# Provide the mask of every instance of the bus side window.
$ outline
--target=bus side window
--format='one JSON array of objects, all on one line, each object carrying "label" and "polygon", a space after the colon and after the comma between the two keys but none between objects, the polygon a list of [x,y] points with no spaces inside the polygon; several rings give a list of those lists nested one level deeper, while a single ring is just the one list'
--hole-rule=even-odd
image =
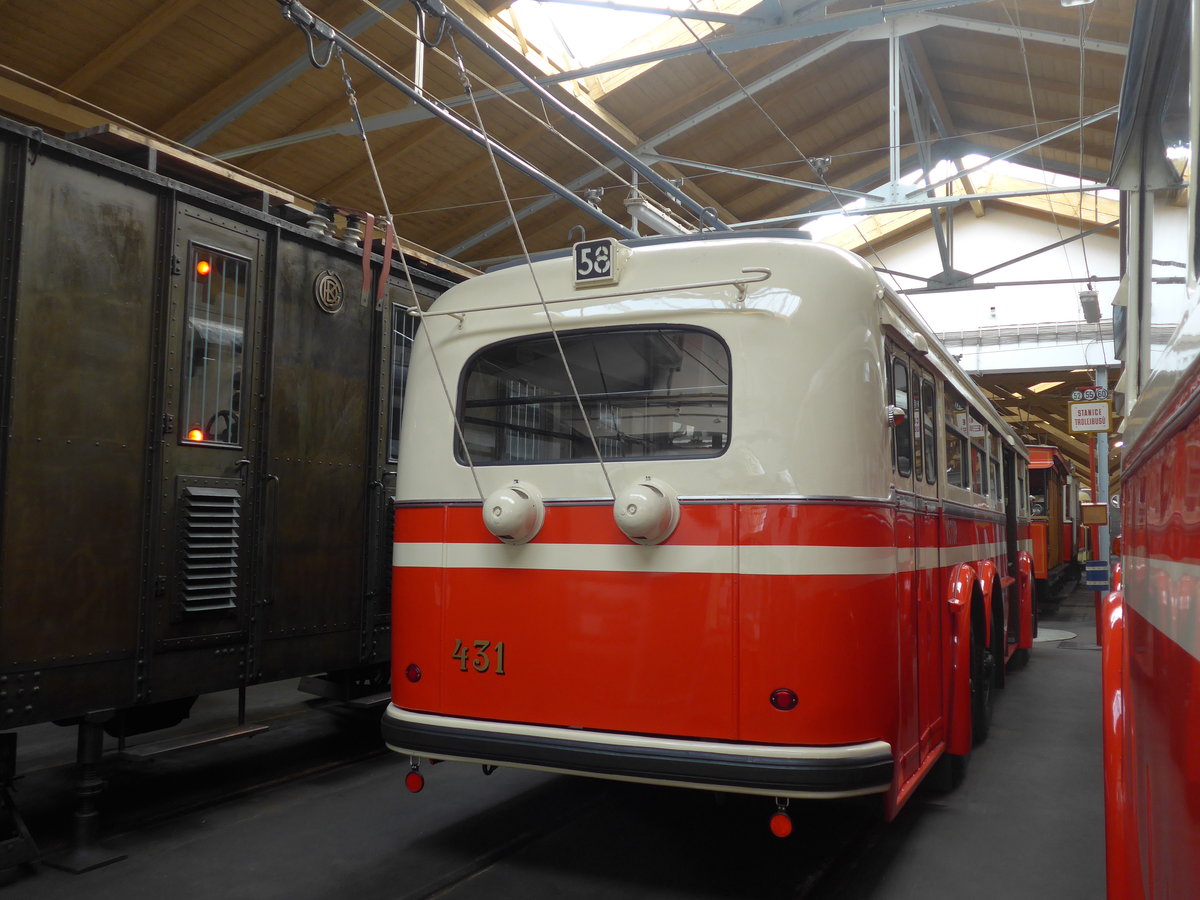
[{"label": "bus side window", "polygon": [[1002,481],[1000,475],[1000,464],[999,460],[1001,452],[999,435],[989,427],[988,441],[990,476],[989,483],[992,497],[1003,501],[1004,493]]},{"label": "bus side window", "polygon": [[986,442],[986,428],[982,417],[972,409],[968,414],[970,441],[971,465],[971,488],[975,494],[987,495],[988,491]]},{"label": "bus side window", "polygon": [[970,486],[970,469],[968,441],[964,432],[969,429],[969,416],[965,403],[954,390],[947,385],[944,391],[946,428],[946,466],[948,484],[966,488]]},{"label": "bus side window", "polygon": [[897,357],[892,360],[892,403],[903,412],[903,422],[893,428],[893,433],[897,473],[902,477],[909,477],[912,473],[912,459],[913,447],[912,436],[911,407],[909,399],[909,375],[906,361]]},{"label": "bus side window", "polygon": [[933,382],[923,377],[920,381],[921,404],[920,427],[923,437],[925,480],[931,484],[937,484],[936,421],[936,400]]}]

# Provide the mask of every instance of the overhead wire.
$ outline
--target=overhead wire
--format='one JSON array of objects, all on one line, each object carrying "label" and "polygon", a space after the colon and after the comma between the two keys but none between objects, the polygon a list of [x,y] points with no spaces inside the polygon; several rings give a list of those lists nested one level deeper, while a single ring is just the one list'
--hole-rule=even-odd
[{"label": "overhead wire", "polygon": [[[550,120],[543,103],[542,107],[544,118],[521,105],[506,92],[491,83],[472,69],[471,74],[498,99],[502,100],[580,153],[626,186],[631,186],[630,182],[622,177],[619,172],[599,159],[593,154],[556,128]],[[375,53],[364,47],[361,43],[355,42],[356,47],[374,61],[433,101],[446,105],[443,100],[421,85],[417,85],[409,76]],[[359,1],[415,39],[422,40],[416,31],[370,0]],[[430,50],[454,66],[456,61],[438,46],[430,46]]]},{"label": "overhead wire", "polygon": [[[1084,117],[1085,83],[1086,70],[1085,65],[1086,53],[1085,38],[1090,19],[1085,24],[1085,11],[1089,6],[1079,6],[1079,71],[1078,116],[1081,123]],[[1084,202],[1083,179],[1084,157],[1084,130],[1081,126],[1078,130],[1078,153],[1079,205],[1080,213],[1079,224],[1080,234],[1085,229],[1082,215]],[[1091,274],[1090,264],[1088,260],[1086,241],[1080,240],[1081,248],[1086,273]],[[1096,207],[1093,217],[1098,219],[1098,197],[1094,196]],[[1091,8],[1094,15],[1094,5]]]},{"label": "overhead wire", "polygon": [[[451,415],[457,437],[462,447],[473,482],[482,502],[485,496],[479,476],[472,459],[462,424],[455,410],[455,406],[429,331],[428,327],[421,327],[430,351],[432,361]],[[334,48],[340,61],[347,93],[371,169],[374,174],[385,212],[386,222],[391,223],[389,206],[363,121],[358,111],[356,97],[351,78],[345,66],[340,49]],[[413,304],[409,309],[410,314],[422,320],[420,302],[405,254],[402,248],[399,257]],[[381,269],[379,279],[388,278],[390,273]],[[393,232],[387,231],[385,240],[390,240]],[[385,260],[387,251],[385,247]]]},{"label": "overhead wire", "polygon": [[[1024,37],[1024,30],[1020,20],[1019,5],[1014,3],[1015,13],[1010,11],[1007,0],[1003,0],[1000,5],[1016,34],[1020,51],[1035,136],[1039,140],[1043,133],[1038,115],[1027,48]],[[1044,175],[1043,184],[1049,187],[1043,144],[1039,144],[1036,149],[1040,168]],[[1061,239],[1063,236],[1063,228],[1052,203],[1047,205],[1051,218],[1052,224]],[[1074,276],[1074,268],[1069,250],[1064,244],[1063,251],[1069,275]],[[1082,208],[1080,208],[1080,218],[1082,218]],[[1080,129],[1082,141],[1082,127]],[[1082,115],[1078,121],[1082,121]]]},{"label": "overhead wire", "polygon": [[[492,167],[502,193],[531,279],[550,330],[573,395],[598,464],[611,496],[615,501],[616,493],[583,401],[578,390],[574,376],[540,283],[518,219],[497,161],[490,144],[485,144]],[[450,39],[458,61],[461,81],[465,90],[471,98],[471,105],[480,131],[487,135],[486,127],[475,99],[469,76],[451,30]]]},{"label": "overhead wire", "polygon": [[[396,217],[412,216],[453,211],[461,209],[478,208],[504,202],[496,199],[399,212],[395,213]],[[804,160],[795,159],[740,167],[745,172],[768,172],[773,169],[793,167],[804,164]],[[844,160],[877,153],[890,148],[885,146],[828,155],[831,160]],[[1023,129],[1028,126],[1020,125],[988,130],[961,132],[958,136],[966,138],[999,134]],[[697,182],[708,179],[728,177],[730,173],[701,170],[687,176],[687,180]],[[513,196],[513,201],[538,200],[552,195],[542,193]],[[603,182],[596,186],[605,191],[629,185],[627,181],[615,184]],[[1078,121],[1074,116],[1065,119],[1042,120],[1043,126]],[[900,149],[906,149],[917,146],[919,141],[901,142]],[[1047,187],[1051,192],[1070,193],[1074,188],[1065,187],[1058,191],[1052,186]],[[868,215],[869,211],[859,212],[851,210],[850,215]]]},{"label": "overhead wire", "polygon": [[[770,126],[777,132],[796,154],[800,161],[807,165],[828,192],[843,216],[850,216],[858,214],[848,211],[846,206],[826,178],[822,168],[814,164],[812,158],[803,152],[795,142],[737,77],[716,52],[707,44],[686,19],[680,17],[679,21],[705,53],[762,115]],[[869,239],[856,222],[851,222],[853,227],[869,253],[878,262],[880,269],[887,269],[882,258]],[[716,29],[711,22],[706,22],[711,35]],[[893,279],[895,290],[899,291],[901,285]],[[688,0],[691,7],[696,8],[695,0]]]},{"label": "overhead wire", "polygon": [[[519,103],[507,92],[493,84],[473,69],[468,68],[469,73],[484,87],[493,93],[494,98],[502,100],[523,115],[528,117],[617,180],[621,186],[632,189],[636,186],[611,166],[565,134],[551,123],[543,101],[541,105],[544,117],[540,117]],[[422,86],[416,86],[410,78],[374,53],[355,42],[358,49],[436,102],[443,102]],[[359,0],[362,4],[407,34],[419,40],[419,35],[391,13],[378,6],[373,0]],[[457,69],[457,62],[438,46],[429,48]],[[694,220],[700,225],[699,217],[688,216],[688,222]],[[471,101],[476,102],[473,95]]]},{"label": "overhead wire", "polygon": [[[1091,6],[1085,22],[1085,6],[1079,6],[1079,76],[1078,115],[1082,123],[1085,94],[1085,64],[1086,54],[1085,37],[1096,8]],[[1083,213],[1084,203],[1083,176],[1084,154],[1084,130],[1081,126],[1078,131],[1079,139],[1079,168],[1078,172],[1079,184],[1079,227],[1081,236],[1080,243],[1085,271],[1088,277],[1088,289],[1093,291],[1092,274],[1088,257],[1086,240],[1082,238],[1084,227]],[[1104,367],[1108,366],[1106,342],[1102,338],[1101,328],[1099,318],[1096,323],[1097,337],[1095,343],[1100,345]],[[1098,219],[1099,194],[1093,194],[1094,207],[1093,218]],[[1088,354],[1085,349],[1085,361]]]}]

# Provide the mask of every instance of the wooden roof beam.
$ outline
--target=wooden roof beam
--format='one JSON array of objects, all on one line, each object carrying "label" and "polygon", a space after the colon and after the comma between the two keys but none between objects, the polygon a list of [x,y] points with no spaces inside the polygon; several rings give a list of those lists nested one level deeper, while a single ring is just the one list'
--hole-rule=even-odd
[{"label": "wooden roof beam", "polygon": [[36,124],[41,127],[65,133],[75,132],[108,123],[108,119],[90,110],[55,97],[46,92],[56,90],[45,84],[43,90],[0,76],[0,108],[9,114]]},{"label": "wooden roof beam", "polygon": [[124,32],[120,38],[93,56],[81,67],[60,83],[59,88],[69,93],[78,94],[118,66],[139,49],[154,39],[195,6],[195,0],[167,0],[156,5],[152,12],[135,25]]},{"label": "wooden roof beam", "polygon": [[[1090,464],[1090,447],[1067,432],[1043,420],[1032,420],[1028,418],[1016,417],[1005,415],[1005,420],[1015,425],[1027,425],[1033,430],[1041,431],[1052,436],[1056,445],[1075,462],[1083,464],[1085,468]],[[1012,409],[1005,405],[998,404],[1003,409]]]}]

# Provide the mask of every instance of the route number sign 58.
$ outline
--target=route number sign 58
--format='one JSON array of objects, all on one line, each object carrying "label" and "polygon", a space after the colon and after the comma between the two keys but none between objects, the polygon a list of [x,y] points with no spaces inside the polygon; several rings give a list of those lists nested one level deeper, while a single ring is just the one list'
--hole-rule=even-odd
[{"label": "route number sign 58", "polygon": [[579,242],[573,245],[573,256],[576,287],[591,287],[617,284],[628,249],[611,237]]}]

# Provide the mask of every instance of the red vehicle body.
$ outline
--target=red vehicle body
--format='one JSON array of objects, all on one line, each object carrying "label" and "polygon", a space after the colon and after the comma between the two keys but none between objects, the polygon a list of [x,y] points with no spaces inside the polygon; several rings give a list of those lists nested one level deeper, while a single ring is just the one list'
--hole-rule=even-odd
[{"label": "red vehicle body", "polygon": [[[1169,1],[1139,3],[1129,46],[1112,181],[1129,192],[1125,224],[1129,292],[1124,374],[1117,388],[1133,401],[1127,411],[1121,499],[1123,526],[1121,569],[1102,616],[1106,816],[1109,897],[1118,900],[1200,897],[1200,518],[1200,332],[1195,158],[1200,130],[1195,95],[1200,83],[1200,54],[1196,45],[1197,4]],[[1159,232],[1151,245],[1155,192],[1175,190],[1188,180],[1188,228],[1174,242]],[[1150,357],[1149,324],[1168,320],[1179,324],[1162,355]],[[1161,259],[1187,271],[1182,288],[1150,277]]]},{"label": "red vehicle body", "polygon": [[[569,253],[481,276],[451,291],[425,314],[411,365],[405,446],[418,456],[398,482],[395,521],[393,701],[382,724],[389,746],[418,763],[423,756],[771,796],[780,816],[788,798],[880,794],[892,816],[940,759],[956,779],[972,746],[987,734],[993,688],[1003,685],[1005,664],[1028,653],[1034,634],[1025,447],[908,308],[855,256],[790,235],[655,240],[616,248],[629,256],[617,287],[573,286]],[[436,369],[451,383],[457,427],[452,426]],[[559,292],[540,310],[530,280]]]}]

